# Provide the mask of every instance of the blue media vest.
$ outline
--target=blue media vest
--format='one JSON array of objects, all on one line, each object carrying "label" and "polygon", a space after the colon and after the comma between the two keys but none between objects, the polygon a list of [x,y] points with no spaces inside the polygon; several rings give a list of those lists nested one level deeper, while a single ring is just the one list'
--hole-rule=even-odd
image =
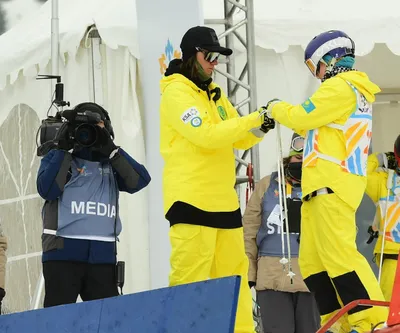
[{"label": "blue media vest", "polygon": [[[271,174],[269,186],[263,197],[262,206],[262,222],[256,238],[258,249],[258,256],[282,256],[281,226],[268,221],[268,219],[275,207],[279,205],[279,191],[278,176],[277,171]],[[299,252],[298,233],[289,234],[291,250],[291,254],[293,257],[297,257]],[[292,198],[296,197],[301,198],[301,187],[292,187]],[[284,235],[285,249],[285,255],[287,255],[287,247],[286,234]]]}]

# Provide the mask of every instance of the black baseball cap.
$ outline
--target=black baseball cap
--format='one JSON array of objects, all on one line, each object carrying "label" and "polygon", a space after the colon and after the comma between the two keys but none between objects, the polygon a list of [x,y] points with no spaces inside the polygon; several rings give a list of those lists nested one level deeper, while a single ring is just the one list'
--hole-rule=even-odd
[{"label": "black baseball cap", "polygon": [[202,26],[197,26],[189,29],[184,35],[181,42],[180,47],[182,51],[184,60],[197,53],[196,47],[212,52],[216,52],[221,54],[227,56],[231,55],[233,53],[232,49],[227,48],[220,45],[218,38],[214,29],[208,27]]}]

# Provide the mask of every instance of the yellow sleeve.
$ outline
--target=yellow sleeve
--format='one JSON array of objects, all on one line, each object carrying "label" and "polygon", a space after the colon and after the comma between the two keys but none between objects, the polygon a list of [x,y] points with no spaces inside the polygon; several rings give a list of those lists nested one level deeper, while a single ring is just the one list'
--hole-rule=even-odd
[{"label": "yellow sleeve", "polygon": [[257,273],[257,269],[258,249],[256,242],[256,237],[261,224],[262,218],[262,199],[267,188],[268,188],[270,180],[270,175],[260,180],[256,185],[254,191],[251,196],[247,205],[243,218],[244,241],[246,254],[249,259],[249,268],[248,277],[249,281],[256,282]]},{"label": "yellow sleeve", "polygon": [[356,105],[356,96],[351,87],[342,78],[334,77],[324,82],[313,95],[302,104],[298,105],[293,105],[286,102],[280,102],[275,104],[272,108],[272,117],[278,122],[285,126],[294,130],[299,133],[324,126],[338,120],[355,109]]},{"label": "yellow sleeve", "polygon": [[378,168],[382,166],[377,156],[379,153],[375,153],[368,156],[367,165],[367,180],[366,193],[371,199],[376,204],[381,196],[381,188],[384,187],[385,189],[388,175],[385,171],[379,171]]},{"label": "yellow sleeve", "polygon": [[[234,142],[233,146],[235,149],[239,149],[246,150],[257,144],[262,141],[262,137],[260,138],[256,136],[252,133],[248,132],[243,139],[242,139],[238,141]],[[220,101],[223,106],[227,111],[228,119],[231,119],[241,117],[238,112],[230,102],[226,95],[221,91],[221,97]]]},{"label": "yellow sleeve", "polygon": [[170,125],[181,135],[197,146],[210,149],[216,149],[232,145],[236,142],[245,138],[249,130],[262,124],[262,119],[257,112],[251,114],[243,117],[238,117],[226,120],[218,124],[212,124],[204,120],[207,112],[207,108],[199,106],[190,89],[184,83],[175,83],[167,87],[161,97],[161,112]]},{"label": "yellow sleeve", "polygon": [[[259,137],[255,136],[252,132],[247,132],[244,138],[235,142],[234,142],[233,148],[238,149],[246,150],[252,147],[262,141],[263,137]],[[237,111],[232,105],[228,100],[228,112],[230,116],[230,118],[235,118],[240,117],[240,116]]]}]

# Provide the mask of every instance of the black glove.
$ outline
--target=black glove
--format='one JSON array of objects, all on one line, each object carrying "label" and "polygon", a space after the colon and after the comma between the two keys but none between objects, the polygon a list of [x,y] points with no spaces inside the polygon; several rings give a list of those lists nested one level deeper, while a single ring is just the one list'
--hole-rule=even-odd
[{"label": "black glove", "polygon": [[119,147],[114,144],[113,139],[112,139],[110,134],[106,128],[100,128],[98,132],[99,136],[99,144],[96,148],[97,151],[106,157],[109,158],[112,152],[118,149]]},{"label": "black glove", "polygon": [[263,117],[263,123],[260,128],[264,133],[266,133],[270,130],[275,128],[275,121],[274,119],[269,117],[268,114],[268,106],[262,106],[259,111],[262,115]]},{"label": "black glove", "polygon": [[250,281],[248,283],[250,289],[256,286],[256,282]]},{"label": "black glove", "polygon": [[57,133],[53,141],[55,145],[55,149],[58,149],[67,151],[73,148],[73,146],[72,142],[69,142],[69,138],[68,123],[63,123],[57,132]]},{"label": "black glove", "polygon": [[366,243],[369,244],[371,244],[374,239],[379,237],[379,231],[375,230],[374,229],[372,226],[369,226],[368,229],[368,233],[370,236]]},{"label": "black glove", "polygon": [[394,152],[389,152],[385,153],[388,163],[388,169],[396,170],[397,165],[395,157]]}]

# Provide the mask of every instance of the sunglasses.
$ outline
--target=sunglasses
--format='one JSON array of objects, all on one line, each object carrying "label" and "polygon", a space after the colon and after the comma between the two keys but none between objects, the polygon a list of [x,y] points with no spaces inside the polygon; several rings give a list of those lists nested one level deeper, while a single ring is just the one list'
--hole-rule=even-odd
[{"label": "sunglasses", "polygon": [[299,152],[303,151],[304,143],[304,138],[302,137],[297,137],[293,139],[291,145],[292,150]]},{"label": "sunglasses", "polygon": [[204,55],[205,60],[211,63],[218,60],[220,53],[216,52],[213,52],[202,49],[198,47],[196,47],[196,49],[198,52],[202,52]]}]

